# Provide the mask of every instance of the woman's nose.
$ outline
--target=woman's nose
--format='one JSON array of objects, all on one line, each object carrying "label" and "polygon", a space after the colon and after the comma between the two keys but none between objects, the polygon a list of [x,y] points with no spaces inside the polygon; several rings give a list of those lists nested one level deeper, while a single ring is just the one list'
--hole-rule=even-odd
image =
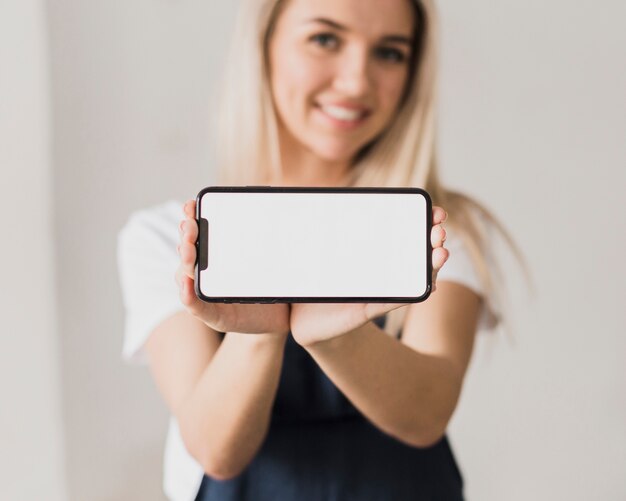
[{"label": "woman's nose", "polygon": [[337,90],[346,95],[357,97],[365,95],[369,92],[372,85],[368,58],[367,54],[362,51],[352,51],[350,52],[345,52],[342,58],[337,61],[336,75],[334,83]]}]

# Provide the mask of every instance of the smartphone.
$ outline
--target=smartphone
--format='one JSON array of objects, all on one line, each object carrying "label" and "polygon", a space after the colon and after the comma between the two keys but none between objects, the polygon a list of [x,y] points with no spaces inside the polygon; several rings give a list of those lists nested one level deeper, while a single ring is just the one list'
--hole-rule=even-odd
[{"label": "smartphone", "polygon": [[427,192],[418,188],[336,187],[211,186],[199,191],[196,202],[196,217],[199,229],[195,275],[195,288],[198,298],[208,302],[238,303],[353,302],[391,302],[408,303],[424,301],[430,295],[432,284],[432,248],[430,237],[432,222],[432,202]]}]

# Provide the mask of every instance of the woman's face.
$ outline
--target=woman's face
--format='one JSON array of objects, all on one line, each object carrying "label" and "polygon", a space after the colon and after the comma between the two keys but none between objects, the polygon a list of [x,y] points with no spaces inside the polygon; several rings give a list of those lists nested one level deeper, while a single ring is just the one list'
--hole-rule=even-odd
[{"label": "woman's face", "polygon": [[381,133],[394,117],[408,77],[413,40],[414,12],[410,0],[289,0],[280,13],[268,47],[272,93],[278,115],[282,141],[287,141],[289,147],[304,147],[326,161],[349,161],[364,146]]}]

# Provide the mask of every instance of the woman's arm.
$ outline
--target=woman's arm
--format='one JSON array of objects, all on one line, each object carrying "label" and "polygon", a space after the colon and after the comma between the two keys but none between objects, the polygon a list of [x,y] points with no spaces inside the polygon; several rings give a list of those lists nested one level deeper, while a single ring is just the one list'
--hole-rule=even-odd
[{"label": "woman's arm", "polygon": [[471,355],[480,305],[480,296],[464,286],[446,281],[437,283],[437,292],[431,295],[427,302],[409,305],[401,342],[391,337],[371,322],[338,337],[304,346],[333,382],[364,415],[383,431],[410,445],[424,447],[434,444],[442,437],[459,398],[463,379]]},{"label": "woman's arm", "polygon": [[179,312],[160,324],[151,334],[146,344],[151,371],[157,386],[172,413],[177,419],[183,440],[188,451],[202,466],[205,472],[214,478],[224,480],[238,475],[254,457],[266,435],[281,370],[286,334],[249,334],[227,333],[220,343],[220,334],[187,312]]},{"label": "woman's arm", "polygon": [[[180,260],[175,276],[179,289],[181,301],[186,310],[176,314],[160,324],[149,336],[146,347],[153,377],[171,412],[177,419],[185,446],[210,476],[222,479],[233,477],[240,473],[254,456],[266,435],[281,370],[285,343],[289,329],[289,306],[284,305],[203,303],[194,293],[195,242],[198,229],[195,220],[195,201],[190,200],[183,207],[185,218],[179,226],[181,240],[178,249]],[[223,340],[218,332],[227,332]]]}]

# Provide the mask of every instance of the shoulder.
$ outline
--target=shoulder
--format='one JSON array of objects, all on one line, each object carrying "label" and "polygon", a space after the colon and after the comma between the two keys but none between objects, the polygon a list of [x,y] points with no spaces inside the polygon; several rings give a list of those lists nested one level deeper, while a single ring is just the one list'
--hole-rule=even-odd
[{"label": "shoulder", "polygon": [[[494,303],[489,284],[493,278],[489,276],[492,272],[494,265],[493,253],[491,248],[492,240],[496,232],[494,225],[488,219],[477,214],[478,221],[482,235],[482,241],[470,243],[469,237],[456,228],[445,226],[447,237],[444,245],[449,252],[448,259],[437,275],[437,283],[448,281],[463,285],[478,295],[483,299],[483,313],[481,319],[481,327],[493,328],[498,322],[498,308]],[[474,252],[469,248],[472,243],[475,247]]]},{"label": "shoulder", "polygon": [[[443,224],[446,231],[446,239],[444,246],[449,252],[449,258],[441,269],[438,275],[439,279],[453,278],[464,279],[470,282],[470,286],[481,294],[482,288],[478,279],[480,274],[474,254],[479,253],[482,258],[486,260],[489,259],[487,249],[489,236],[492,231],[488,229],[488,220],[481,218],[480,223],[483,228],[483,241],[470,241],[469,235],[455,226]],[[474,253],[473,253],[469,246],[474,246]]]},{"label": "shoulder", "polygon": [[133,212],[118,233],[117,252],[119,278],[126,316],[123,355],[129,361],[145,363],[146,359],[143,346],[149,334],[158,323],[173,313],[182,309],[174,276],[179,263],[178,254],[176,250],[178,243],[178,224],[184,217],[181,203],[173,200],[162,204]]},{"label": "shoulder", "polygon": [[483,288],[479,278],[479,274],[469,252],[466,244],[459,233],[450,228],[446,228],[446,240],[444,246],[449,251],[449,257],[440,270],[437,277],[437,282],[446,281],[452,281],[461,283],[480,295],[483,293]]},{"label": "shoulder", "polygon": [[184,218],[182,204],[174,200],[165,203],[133,212],[118,233],[117,242],[117,256],[122,285],[125,290],[134,289],[136,284],[149,284],[154,282],[158,276],[175,271],[178,265],[177,245],[179,240],[178,227],[180,220]]},{"label": "shoulder", "polygon": [[182,202],[171,200],[164,203],[132,212],[118,234],[118,242],[133,246],[141,246],[147,244],[158,244],[167,245],[178,240],[178,225],[180,220],[184,218],[184,214],[182,210]]}]

